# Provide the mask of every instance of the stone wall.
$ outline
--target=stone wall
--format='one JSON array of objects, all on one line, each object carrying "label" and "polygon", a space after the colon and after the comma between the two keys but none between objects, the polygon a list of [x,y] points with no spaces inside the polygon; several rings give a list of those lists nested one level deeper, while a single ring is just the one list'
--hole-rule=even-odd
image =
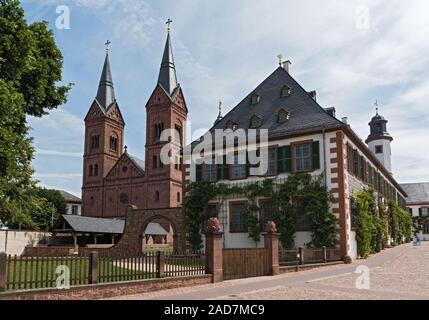
[{"label": "stone wall", "polygon": [[160,290],[191,286],[211,283],[211,275],[201,275],[195,276],[175,278],[171,278],[148,280],[103,284],[80,286],[74,287],[67,290],[49,289],[4,293],[0,293],[0,300],[89,300],[100,299],[123,295],[151,292]]}]

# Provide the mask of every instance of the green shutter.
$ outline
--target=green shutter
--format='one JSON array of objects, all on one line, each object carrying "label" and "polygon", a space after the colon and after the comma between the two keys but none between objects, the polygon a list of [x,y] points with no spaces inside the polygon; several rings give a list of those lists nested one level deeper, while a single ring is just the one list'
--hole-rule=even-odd
[{"label": "green shutter", "polygon": [[202,181],[202,165],[200,164],[196,164],[196,180],[197,182]]},{"label": "green shutter", "polygon": [[227,162],[227,157],[225,154],[223,161],[222,178],[225,179],[229,179],[229,166]]},{"label": "green shutter", "polygon": [[350,172],[350,147],[348,141],[346,145],[347,159],[347,171]]},{"label": "green shutter", "polygon": [[314,141],[312,144],[312,169],[315,170],[320,169],[320,148],[319,141]]},{"label": "green shutter", "polygon": [[292,172],[292,157],[291,146],[289,145],[290,146],[285,146],[284,157],[285,155],[284,162],[284,171],[287,172]]},{"label": "green shutter", "polygon": [[249,177],[250,173],[250,166],[248,153],[246,153],[246,177]]},{"label": "green shutter", "polygon": [[285,151],[285,147],[278,147],[277,150],[277,165],[278,173],[282,173],[285,172],[284,165]]}]

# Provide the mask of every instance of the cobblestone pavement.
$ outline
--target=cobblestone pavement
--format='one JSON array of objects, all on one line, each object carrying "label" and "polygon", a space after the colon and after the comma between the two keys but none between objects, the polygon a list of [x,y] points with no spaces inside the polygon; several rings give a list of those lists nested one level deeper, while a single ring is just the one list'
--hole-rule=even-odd
[{"label": "cobblestone pavement", "polygon": [[[414,247],[410,244],[388,249],[365,260],[359,260],[350,265],[338,265],[295,273],[282,274],[278,276],[254,278],[226,281],[221,283],[166,290],[156,292],[116,297],[112,299],[139,300],[155,299],[184,300],[204,299],[241,300],[282,299],[320,299],[324,300],[341,299],[381,299],[385,300],[410,299],[429,299],[429,241],[420,247]],[[356,282],[360,274],[355,273],[359,265],[366,265],[369,269],[369,290],[360,290],[356,288]]]}]

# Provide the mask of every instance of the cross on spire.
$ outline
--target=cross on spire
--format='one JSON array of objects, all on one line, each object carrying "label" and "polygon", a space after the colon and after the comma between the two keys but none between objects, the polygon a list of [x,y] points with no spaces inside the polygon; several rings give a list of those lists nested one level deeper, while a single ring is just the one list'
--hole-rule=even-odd
[{"label": "cross on spire", "polygon": [[378,100],[376,100],[374,104],[376,110],[376,114],[378,114],[379,109],[378,104]]},{"label": "cross on spire", "polygon": [[171,27],[170,26],[173,21],[169,18],[166,22],[167,28],[167,32],[170,33],[171,29]]},{"label": "cross on spire", "polygon": [[106,50],[105,48],[107,54],[109,51],[109,45],[111,44],[110,40],[107,40],[105,44],[106,48]]},{"label": "cross on spire", "polygon": [[220,99],[218,103],[219,112],[221,112],[223,103]]}]

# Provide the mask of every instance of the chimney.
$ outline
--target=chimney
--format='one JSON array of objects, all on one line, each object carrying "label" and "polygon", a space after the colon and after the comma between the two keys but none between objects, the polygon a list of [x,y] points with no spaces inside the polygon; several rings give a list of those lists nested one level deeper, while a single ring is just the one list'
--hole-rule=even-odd
[{"label": "chimney", "polygon": [[282,66],[290,75],[290,65],[292,64],[290,60],[288,60],[283,62],[282,61]]},{"label": "chimney", "polygon": [[336,116],[336,111],[335,107],[327,107],[329,108],[325,108],[325,111],[330,115],[335,118]]},{"label": "chimney", "polygon": [[344,124],[348,124],[348,118],[347,117],[343,117],[342,120],[342,121]]},{"label": "chimney", "polygon": [[315,90],[313,90],[307,93],[310,95],[315,101],[317,101],[316,96],[316,91]]}]

